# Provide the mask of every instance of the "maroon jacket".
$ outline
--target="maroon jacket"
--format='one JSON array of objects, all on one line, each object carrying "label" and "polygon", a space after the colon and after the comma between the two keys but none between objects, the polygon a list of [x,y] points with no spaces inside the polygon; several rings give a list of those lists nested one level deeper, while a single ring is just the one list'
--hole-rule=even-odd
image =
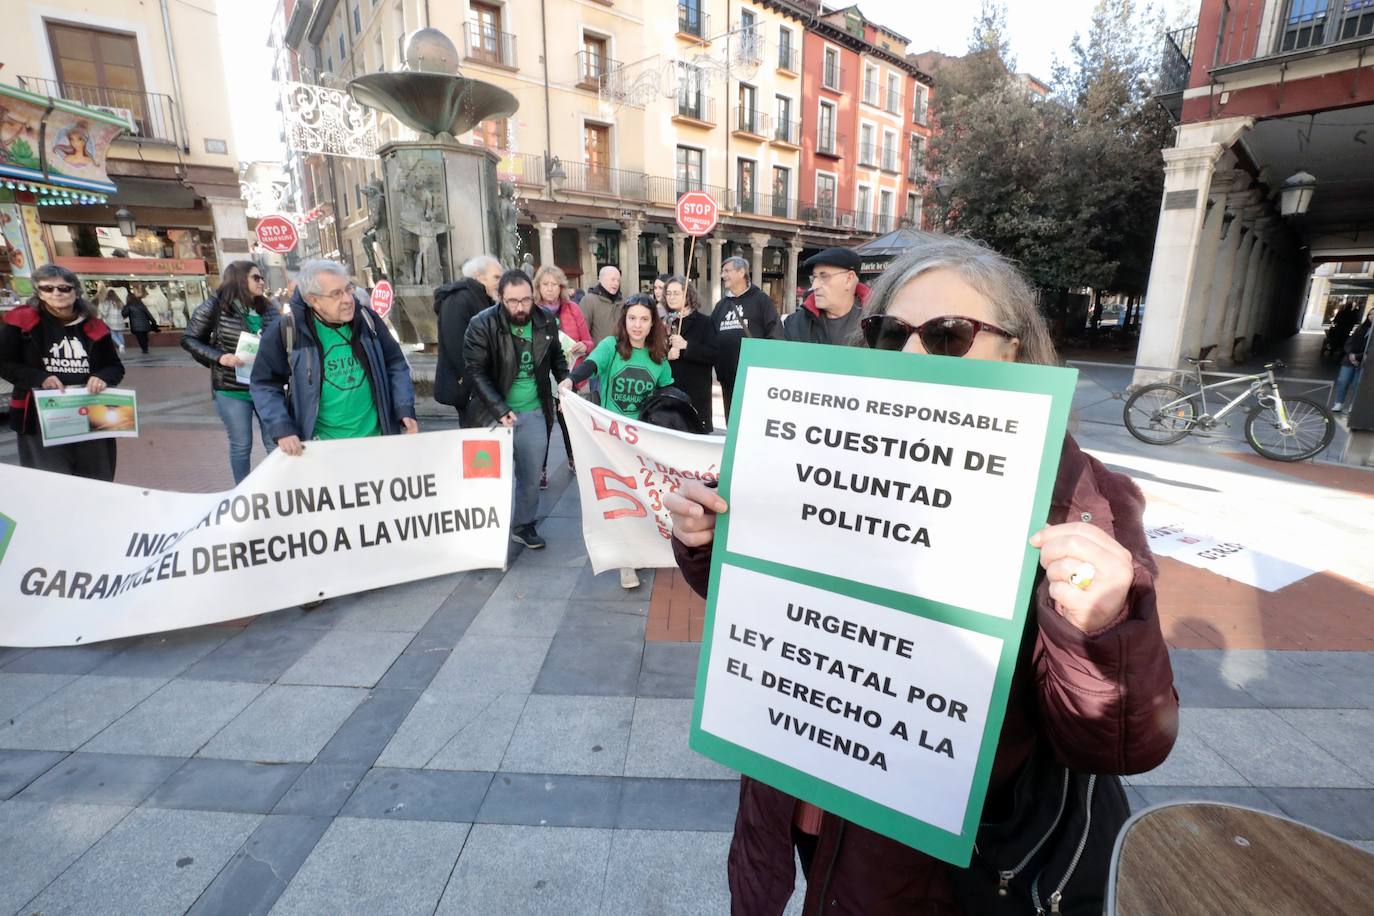
[{"label": "maroon jacket", "polygon": [[[1066,437],[1047,522],[1086,521],[1109,533],[1133,554],[1135,577],[1120,618],[1105,630],[1085,635],[1056,612],[1044,577],[1038,578],[1026,632],[1036,642],[1027,662],[1015,671],[984,812],[995,812],[1038,739],[1047,741],[1061,763],[1080,772],[1126,775],[1151,770],[1165,760],[1177,736],[1178,706],[1168,654],[1157,617],[1154,578],[1157,570],[1142,527],[1143,495],[1128,478],[1111,472]],[[871,916],[959,913],[948,885],[946,864],[826,812],[807,884],[804,914],[837,913]],[[794,887],[792,828],[797,799],[747,777],[741,777],[740,803],[729,858],[732,912],[738,916],[771,916],[782,913]],[[671,542],[682,574],[699,594],[706,594],[712,548],[688,548],[675,539]]]}]

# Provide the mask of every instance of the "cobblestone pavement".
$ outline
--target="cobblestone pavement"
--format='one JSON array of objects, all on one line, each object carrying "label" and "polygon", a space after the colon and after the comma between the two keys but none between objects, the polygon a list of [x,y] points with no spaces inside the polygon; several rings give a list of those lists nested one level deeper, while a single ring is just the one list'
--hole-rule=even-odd
[{"label": "cobblestone pavement", "polygon": [[[647,640],[653,573],[634,591],[621,590],[615,572],[593,577],[581,540],[579,503],[554,436],[552,485],[541,505],[547,550],[515,553],[509,571],[479,571],[426,580],[228,624],[75,648],[0,650],[0,913],[717,914],[729,911],[724,862],[738,792],[734,774],[686,749],[698,649],[689,614],[684,638]],[[1156,507],[1322,571],[1282,592],[1264,593],[1168,560],[1161,588],[1184,719],[1179,743],[1164,766],[1128,780],[1135,806],[1179,798],[1213,798],[1279,811],[1374,849],[1374,599],[1374,522],[1368,476],[1323,478],[1232,457],[1222,442],[1149,450],[1093,411],[1099,393],[1090,380],[1080,390],[1079,439],[1109,464],[1134,475]],[[146,486],[216,491],[229,485],[222,430],[208,402],[205,374],[171,353],[131,360],[130,380],[144,399],[145,436],[120,445],[120,481]],[[0,461],[14,461],[12,439],[0,439]]]}]

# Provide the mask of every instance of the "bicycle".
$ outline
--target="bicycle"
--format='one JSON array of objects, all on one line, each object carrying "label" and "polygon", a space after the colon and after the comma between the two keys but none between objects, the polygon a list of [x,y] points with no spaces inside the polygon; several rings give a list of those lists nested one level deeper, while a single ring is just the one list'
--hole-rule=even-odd
[{"label": "bicycle", "polygon": [[[1277,461],[1292,462],[1312,457],[1326,448],[1334,436],[1337,421],[1326,407],[1308,398],[1282,396],[1273,370],[1285,368],[1280,360],[1267,364],[1262,372],[1207,385],[1203,384],[1203,366],[1215,361],[1188,357],[1187,362],[1194,365],[1197,390],[1190,394],[1178,385],[1161,383],[1143,386],[1127,400],[1123,410],[1125,425],[1132,435],[1141,441],[1157,445],[1172,444],[1195,432],[1213,429],[1230,413],[1253,396],[1257,401],[1246,417],[1244,430],[1246,442],[1261,456]],[[1206,391],[1245,383],[1249,383],[1248,389],[1228,402],[1214,414],[1208,412]]]}]

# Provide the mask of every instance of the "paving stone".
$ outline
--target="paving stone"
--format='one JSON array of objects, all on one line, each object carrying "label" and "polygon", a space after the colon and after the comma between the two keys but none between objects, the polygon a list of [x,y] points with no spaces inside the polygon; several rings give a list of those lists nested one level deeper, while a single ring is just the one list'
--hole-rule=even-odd
[{"label": "paving stone", "polygon": [[337,815],[369,769],[368,765],[356,764],[326,764],[317,762],[307,766],[294,783],[273,809],[273,814],[323,816],[332,817]]},{"label": "paving stone", "polygon": [[133,640],[115,640],[83,646],[68,646],[30,649],[3,666],[6,673],[24,673],[84,675],[127,648]]},{"label": "paving stone", "polygon": [[76,675],[40,674],[23,674],[0,672],[0,724],[9,722],[29,708],[76,680]]},{"label": "paving stone", "polygon": [[560,495],[548,513],[548,518],[570,518],[581,519],[581,500],[575,480],[572,485],[568,486]]},{"label": "paving stone", "polygon": [[1343,787],[1365,788],[1371,784],[1270,710],[1191,710],[1191,723],[1204,741],[1252,784],[1258,786]]},{"label": "paving stone", "polygon": [[545,568],[528,566],[510,569],[491,595],[493,599],[528,601],[538,599],[566,600],[570,598],[581,574],[581,569]]},{"label": "paving stone", "polygon": [[0,912],[11,913],[18,911],[130,812],[131,808],[100,805],[59,804],[15,800],[0,806],[0,881]]},{"label": "paving stone", "polygon": [[444,649],[437,649],[426,653],[412,654],[404,652],[397,658],[377,686],[383,689],[406,689],[423,690],[428,687],[439,670],[448,657],[450,650]]},{"label": "paving stone", "polygon": [[450,656],[432,682],[430,689],[476,693],[530,693],[549,649],[551,640],[542,638],[485,637],[465,637]]},{"label": "paving stone", "polygon": [[372,764],[391,739],[420,695],[418,690],[377,690],[372,691],[343,724],[318,755],[318,761],[326,763],[351,763]]},{"label": "paving stone", "polygon": [[0,647],[0,670],[21,656],[33,650],[26,647]]},{"label": "paving stone", "polygon": [[632,590],[623,589],[620,584],[618,570],[610,570],[596,575],[589,564],[581,570],[570,597],[573,600],[601,602],[633,602],[647,609],[652,588],[654,571],[646,569],[637,571],[642,583],[639,588]]},{"label": "paving stone", "polygon": [[625,769],[625,776],[713,779],[734,779],[738,773],[691,750],[688,745],[694,701],[687,699],[669,699],[639,698],[635,704]]},{"label": "paving stone", "polygon": [[1129,807],[1132,813],[1136,813],[1150,806],[1150,804],[1142,793],[1141,789],[1130,785],[1123,785],[1123,789],[1126,795]]},{"label": "paving stone", "polygon": [[272,686],[259,695],[244,711],[216,735],[197,755],[203,757],[255,760],[263,762],[311,762],[366,695],[366,691],[337,687],[301,686]]},{"label": "paving stone", "polygon": [[372,687],[379,681],[412,638],[410,633],[355,631],[334,631],[323,635],[307,652],[278,679],[278,684],[299,684],[348,687]]},{"label": "paving stone", "polygon": [[464,574],[458,573],[409,582],[338,599],[337,618],[333,626],[339,630],[419,632],[455,589],[463,582]]},{"label": "paving stone", "polygon": [[463,606],[450,606],[458,603],[453,597],[433,615],[425,626],[408,645],[404,654],[426,654],[438,652],[448,653],[458,645],[488,597],[482,595],[480,601],[473,598]]},{"label": "paving stone", "polygon": [[499,768],[527,699],[527,694],[484,695],[430,689],[422,694],[377,761],[377,766],[494,771]]},{"label": "paving stone", "polygon": [[643,603],[619,601],[594,602],[590,601],[571,601],[558,631],[560,635],[596,638],[607,641],[643,641],[648,615],[647,606]]},{"label": "paving stone", "polygon": [[68,755],[64,752],[29,751],[23,750],[0,750],[0,802],[18,793]]},{"label": "paving stone", "polygon": [[617,830],[613,837],[602,906],[605,913],[671,913],[675,916],[714,916],[730,911],[730,899],[726,876],[726,860],[730,838],[730,833]]},{"label": "paving stone", "polygon": [[438,822],[363,820],[340,817],[334,821],[270,912],[276,916],[353,916],[370,916],[382,913],[392,916],[431,916],[440,899],[469,830],[469,825]]},{"label": "paving stone", "polygon": [[729,831],[733,829],[739,800],[739,780],[656,779],[626,778],[623,782],[618,827],[663,830]]},{"label": "paving stone", "polygon": [[1278,805],[1261,790],[1253,787],[1222,786],[1214,787],[1182,786],[1133,786],[1128,788],[1141,796],[1147,806],[1151,806],[1171,802],[1190,802],[1209,801],[1240,805],[1276,813],[1283,813]]},{"label": "paving stone", "polygon": [[1335,686],[1340,695],[1344,697],[1342,702],[1330,704],[1334,707],[1374,708],[1374,691],[1369,690],[1369,685],[1374,682],[1374,652],[1350,651],[1294,651],[1285,653],[1287,657],[1304,668],[1315,672]]},{"label": "paving stone", "polygon": [[1170,655],[1175,684],[1182,705],[1192,708],[1258,707],[1262,704],[1238,684],[1222,675],[1221,668],[1226,652],[1219,650],[1194,650],[1172,649]]},{"label": "paving stone", "polygon": [[607,641],[599,638],[577,635],[558,635],[553,641],[532,692],[541,694],[634,697],[638,685],[644,642],[637,640]]},{"label": "paving stone", "polygon": [[245,914],[266,914],[330,825],[329,817],[269,816],[262,821],[245,843],[191,908],[187,916],[217,916],[228,913]]},{"label": "paving stone", "polygon": [[663,698],[691,698],[695,696],[695,686],[698,668],[700,644],[688,642],[648,642],[644,644],[642,663],[635,694],[640,697]]},{"label": "paving stone", "polygon": [[266,764],[249,761],[210,759],[191,759],[171,774],[144,803],[150,807],[267,814],[272,809],[305,768],[300,764]]},{"label": "paving stone", "polygon": [[1274,710],[1279,717],[1310,739],[1321,748],[1358,773],[1370,784],[1374,786],[1374,709],[1312,709],[1290,710]]},{"label": "paving stone", "polygon": [[541,599],[529,600],[492,597],[486,604],[473,621],[467,632],[470,636],[543,637],[552,638],[559,629],[567,607],[567,601],[559,599]]},{"label": "paving stone", "polygon": [[480,807],[492,777],[491,772],[457,772],[430,770],[376,768],[369,771],[341,811],[341,816],[349,817],[409,820],[426,820],[471,823]]},{"label": "paving stone", "polygon": [[0,747],[42,750],[75,750],[163,685],[163,679],[99,677],[84,676],[53,693],[11,720],[0,721]]},{"label": "paving stone", "polygon": [[181,758],[167,757],[73,753],[27,787],[17,798],[22,800],[64,803],[136,806],[146,798],[185,762]]},{"label": "paving stone", "polygon": [[599,913],[611,837],[610,830],[511,826],[479,824],[473,827],[437,912],[437,916],[487,916],[498,913],[507,916],[558,914],[562,916],[595,916]]},{"label": "paving stone", "polygon": [[1224,677],[1237,683],[1263,706],[1270,708],[1333,708],[1349,705],[1348,693],[1321,673],[1321,669],[1303,665],[1283,651],[1249,650],[1229,650],[1224,653],[1220,669]]},{"label": "paving stone", "polygon": [[541,568],[566,568],[579,569],[588,562],[588,557],[580,518],[549,517],[537,522],[537,531],[546,539],[547,547],[537,550],[524,550],[514,568],[536,567]]},{"label": "paving stone", "polygon": [[266,688],[264,684],[176,679],[166,684],[83,746],[83,751],[188,757],[194,754]]},{"label": "paving stone", "polygon": [[503,759],[501,769],[508,772],[543,773],[562,773],[582,775],[619,775],[623,773],[635,700],[625,697],[542,696],[535,695],[529,698]]},{"label": "paving stone", "polygon": [[118,654],[101,663],[90,673],[98,675],[132,677],[175,677],[230,638],[242,632],[240,627],[204,626],[155,634],[141,638]]},{"label": "paving stone", "polygon": [[1276,787],[1267,787],[1263,790],[1286,814],[1297,820],[1347,840],[1374,840],[1374,789],[1347,789]]},{"label": "paving stone", "polygon": [[503,773],[496,773],[476,818],[478,823],[565,827],[613,827],[617,821],[622,780],[614,777]]},{"label": "paving stone", "polygon": [[226,642],[187,670],[182,676],[197,679],[271,683],[301,658],[323,635],[322,631],[307,629],[283,629],[259,628],[256,623]]},{"label": "paving stone", "polygon": [[136,913],[145,916],[180,914],[190,907],[257,826],[261,817],[252,815],[144,808],[133,811],[30,903],[31,910],[45,914]]},{"label": "paving stone", "polygon": [[1129,782],[1135,786],[1173,785],[1178,786],[1248,786],[1248,781],[1220,755],[1204,742],[1192,714],[1198,711],[1186,709],[1181,710],[1179,735],[1167,759],[1157,768],[1146,773],[1130,775]]}]

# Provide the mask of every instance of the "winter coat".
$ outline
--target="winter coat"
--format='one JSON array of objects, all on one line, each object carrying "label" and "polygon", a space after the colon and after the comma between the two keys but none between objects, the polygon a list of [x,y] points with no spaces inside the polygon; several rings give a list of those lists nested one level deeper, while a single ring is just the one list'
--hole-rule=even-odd
[{"label": "winter coat", "polygon": [[782,328],[776,308],[770,298],[756,286],[752,285],[738,296],[725,295],[717,304],[712,315],[716,336],[717,353],[716,372],[724,388],[733,389],[738,366],[741,343],[746,337],[782,339]]},{"label": "winter coat", "polygon": [[[802,306],[783,320],[785,340],[825,344],[831,344],[825,328],[826,319],[816,304],[814,293],[809,293]],[[861,309],[866,305],[872,290],[863,283],[858,283],[855,292],[857,301],[853,307]]]},{"label": "winter coat", "polygon": [[121,311],[121,315],[129,321],[129,329],[134,333],[153,332],[158,329],[158,325],[154,317],[141,298],[131,292],[128,295],[126,303]]},{"label": "winter coat", "polygon": [[[984,811],[1004,810],[1014,778],[1038,742],[1045,741],[1061,763],[1080,772],[1103,774],[1141,773],[1155,768],[1167,757],[1177,735],[1178,709],[1170,662],[1156,611],[1155,566],[1143,529],[1144,497],[1128,478],[1111,472],[1066,437],[1047,522],[1088,521],[1110,534],[1134,555],[1134,580],[1119,619],[1104,630],[1089,634],[1078,630],[1057,613],[1044,576],[1037,577],[1025,638],[1035,642],[1016,667]],[[948,881],[948,865],[827,812],[822,817],[816,852],[808,878],[803,914],[838,913],[877,916],[958,912]],[[739,807],[728,863],[733,914],[781,914],[794,888],[792,830],[797,799],[747,777],[742,777]],[[675,539],[671,543],[685,579],[704,596],[710,572],[710,548],[688,548]]]},{"label": "winter coat", "polygon": [[[683,319],[680,333],[689,345],[671,364],[675,385],[686,393],[694,405],[710,405],[713,369],[717,355],[714,324],[710,316],[694,310]],[[676,319],[669,319],[670,332],[678,325]],[[703,418],[709,422],[710,416]]]},{"label": "winter coat", "polygon": [[579,305],[586,320],[594,345],[615,333],[615,327],[623,301],[623,293],[610,294],[598,283],[587,290]]},{"label": "winter coat", "polygon": [[471,277],[440,286],[435,291],[435,310],[438,316],[438,349],[434,383],[434,398],[440,403],[456,407],[461,413],[471,395],[463,361],[463,343],[468,325],[475,316],[493,304],[483,284]]},{"label": "winter coat", "polygon": [[[517,353],[505,306],[497,305],[484,310],[468,326],[463,353],[473,394],[463,414],[464,426],[471,427],[489,425],[512,411],[506,399],[517,376]],[[569,376],[566,358],[559,341],[557,321],[543,308],[532,308],[530,314],[534,372],[541,405],[546,422],[552,423],[554,416],[553,396],[550,373],[558,383]]]},{"label": "winter coat", "polygon": [[[289,303],[290,313],[265,329],[253,369],[250,389],[255,409],[274,441],[293,435],[305,441],[313,438],[321,398],[323,350],[314,326],[314,313],[297,289]],[[350,328],[366,359],[361,360],[372,391],[381,430],[386,435],[402,433],[401,418],[415,418],[413,381],[403,350],[381,320],[368,308],[357,308]],[[286,326],[292,327],[293,347],[288,357],[282,335]]]},{"label": "winter coat", "polygon": [[1365,355],[1369,347],[1371,338],[1371,320],[1366,320],[1351,334],[1344,347],[1344,353],[1349,357],[1353,358],[1353,364],[1358,366],[1362,364]]},{"label": "winter coat", "polygon": [[18,433],[37,433],[37,414],[32,408],[32,391],[38,389],[49,376],[55,375],[66,385],[83,385],[91,375],[100,378],[109,386],[117,386],[124,376],[124,369],[106,323],[98,317],[87,318],[79,327],[89,366],[89,374],[52,372],[45,368],[44,359],[52,346],[66,336],[61,322],[46,312],[30,305],[21,305],[7,312],[0,321],[0,377],[12,384],[8,427]]},{"label": "winter coat", "polygon": [[581,363],[595,346],[587,321],[578,304],[567,298],[562,298],[556,312],[545,307],[559,321],[559,329],[565,334],[585,347],[586,352],[575,360],[570,369]]},{"label": "winter coat", "polygon": [[[193,311],[180,343],[200,364],[211,368],[212,391],[248,391],[250,387],[237,381],[236,369],[219,363],[220,356],[237,352],[239,337],[246,329],[246,312],[238,302],[227,308],[221,307],[216,294],[212,294]],[[269,305],[262,313],[262,333],[279,317],[280,313]]]}]

